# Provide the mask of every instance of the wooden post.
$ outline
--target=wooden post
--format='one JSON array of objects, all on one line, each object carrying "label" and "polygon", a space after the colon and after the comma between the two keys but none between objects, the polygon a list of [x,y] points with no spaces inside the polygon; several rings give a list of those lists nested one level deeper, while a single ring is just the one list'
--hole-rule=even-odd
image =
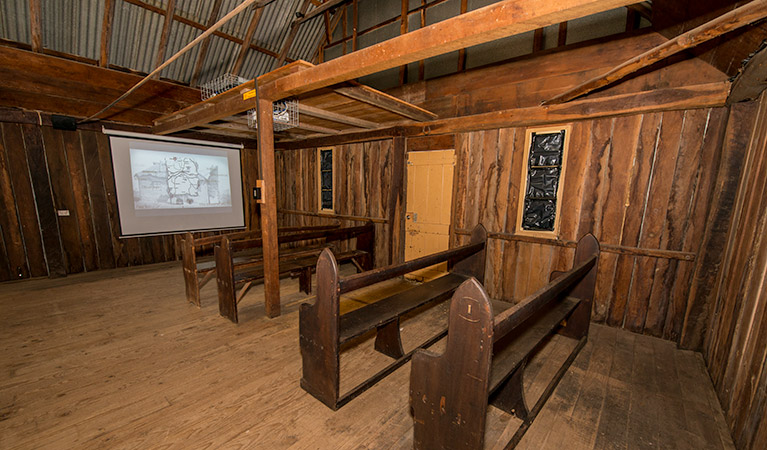
[{"label": "wooden post", "polygon": [[260,95],[260,89],[257,88],[258,97],[257,102],[258,148],[261,160],[262,196],[265,202],[260,204],[261,213],[264,268],[264,278],[265,310],[268,317],[280,316],[279,268],[279,246],[277,237],[277,219],[273,124],[273,101]]},{"label": "wooden post", "polygon": [[404,137],[394,137],[392,148],[392,166],[388,212],[390,235],[390,264],[395,264],[404,262],[404,242],[405,230],[404,219],[405,197],[405,163],[406,145]]}]

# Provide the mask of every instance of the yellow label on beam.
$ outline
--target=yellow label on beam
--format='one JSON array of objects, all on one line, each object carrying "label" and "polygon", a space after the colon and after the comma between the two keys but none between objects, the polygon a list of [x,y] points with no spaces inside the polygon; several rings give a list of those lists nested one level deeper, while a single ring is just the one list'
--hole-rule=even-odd
[{"label": "yellow label on beam", "polygon": [[250,90],[244,93],[243,96],[243,100],[247,100],[255,97],[256,95],[256,93],[255,88],[254,90]]}]

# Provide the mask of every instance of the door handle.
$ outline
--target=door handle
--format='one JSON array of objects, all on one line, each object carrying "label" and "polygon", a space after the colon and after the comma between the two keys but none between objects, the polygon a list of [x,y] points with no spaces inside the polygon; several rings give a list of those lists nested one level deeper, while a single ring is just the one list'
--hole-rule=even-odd
[{"label": "door handle", "polygon": [[406,218],[407,220],[411,220],[414,222],[418,221],[417,220],[417,213],[416,213],[408,212],[410,213],[406,213]]}]

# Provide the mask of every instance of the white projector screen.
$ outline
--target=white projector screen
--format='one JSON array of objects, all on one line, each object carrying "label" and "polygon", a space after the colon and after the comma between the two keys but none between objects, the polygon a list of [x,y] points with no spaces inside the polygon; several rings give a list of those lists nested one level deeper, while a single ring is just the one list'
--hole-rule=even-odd
[{"label": "white projector screen", "polygon": [[170,141],[151,140],[157,136],[147,135],[148,140],[137,136],[143,135],[124,133],[119,134],[110,131],[110,140],[121,232],[123,236],[147,235],[189,231],[244,227],[243,202],[239,148],[226,144],[188,140]]}]

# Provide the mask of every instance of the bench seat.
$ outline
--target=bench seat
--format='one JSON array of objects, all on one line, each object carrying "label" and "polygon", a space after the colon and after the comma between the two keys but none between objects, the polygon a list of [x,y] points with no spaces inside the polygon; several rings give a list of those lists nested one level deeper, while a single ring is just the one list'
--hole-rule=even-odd
[{"label": "bench seat", "polygon": [[[581,300],[568,296],[549,309],[544,311],[537,317],[515,331],[512,342],[504,347],[497,353],[493,355],[488,393],[492,394],[508,379],[517,367],[524,362],[543,340],[547,336],[578,306]],[[501,311],[494,311],[496,315]]]},{"label": "bench seat", "polygon": [[[298,252],[294,255],[286,254],[282,254],[279,261],[279,271],[280,275],[286,275],[296,273],[302,270],[309,269],[314,269],[319,255],[323,248],[318,248],[314,250]],[[246,282],[259,280],[263,279],[263,261],[254,262],[254,263],[247,268],[235,273],[234,280],[237,284]],[[336,253],[336,258],[340,263],[349,261],[367,254],[367,252],[358,250],[353,250],[345,252]]]},{"label": "bench seat", "polygon": [[374,303],[367,305],[345,314],[340,317],[340,327],[339,342],[342,344],[371,330],[387,323],[427,303],[436,302],[450,298],[454,290],[469,277],[455,273],[448,273],[443,276],[407,290],[382,299]]}]

